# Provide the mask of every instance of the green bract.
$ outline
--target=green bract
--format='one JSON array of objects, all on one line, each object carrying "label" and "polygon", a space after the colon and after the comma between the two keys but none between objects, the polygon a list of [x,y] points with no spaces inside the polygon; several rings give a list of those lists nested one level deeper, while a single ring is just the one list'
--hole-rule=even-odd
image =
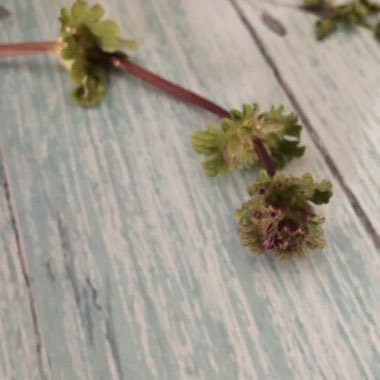
[{"label": "green bract", "polygon": [[286,177],[278,173],[272,178],[263,170],[258,181],[252,183],[247,190],[252,198],[244,204],[236,213],[238,228],[242,245],[247,247],[252,253],[261,254],[267,252],[274,253],[279,259],[306,255],[309,250],[321,250],[324,246],[324,242],[321,238],[323,234],[321,225],[324,221],[323,217],[316,215],[311,203],[318,204],[327,203],[332,195],[332,186],[329,181],[315,182],[309,173],[304,174],[300,179],[292,176]]},{"label": "green bract", "polygon": [[277,169],[281,168],[295,157],[300,157],[304,152],[304,147],[299,146],[301,127],[298,123],[297,116],[293,113],[286,115],[282,106],[271,108],[269,112],[260,113],[258,105],[244,105],[242,111],[234,110],[230,112],[231,118],[221,119],[221,129],[210,126],[205,130],[196,132],[191,135],[191,142],[193,149],[199,154],[209,158],[202,163],[206,175],[213,177],[226,174],[230,170],[237,170],[245,168],[253,168],[259,165],[258,158],[254,150],[253,138],[260,139],[270,155]]},{"label": "green bract", "polygon": [[77,86],[72,93],[72,98],[75,103],[87,106],[96,105],[103,97],[105,90],[105,77],[103,67],[99,64],[90,61],[88,57],[89,52],[94,52],[99,51],[107,53],[115,53],[125,46],[133,48],[135,44],[131,41],[127,41],[120,38],[119,33],[119,28],[115,22],[110,20],[103,20],[104,12],[103,7],[97,4],[90,7],[85,0],[76,0],[70,9],[62,8],[59,19],[61,25],[60,32],[64,45],[60,55],[70,69],[70,76],[73,83]]},{"label": "green bract", "polygon": [[365,26],[373,30],[377,38],[377,33],[374,26],[371,23],[371,17],[378,14],[380,11],[380,5],[370,0],[352,0],[346,4],[334,5],[328,0],[304,0],[304,8],[316,12],[321,16],[316,25],[316,36],[320,41],[330,35],[340,25],[347,29],[351,29],[359,25]]}]

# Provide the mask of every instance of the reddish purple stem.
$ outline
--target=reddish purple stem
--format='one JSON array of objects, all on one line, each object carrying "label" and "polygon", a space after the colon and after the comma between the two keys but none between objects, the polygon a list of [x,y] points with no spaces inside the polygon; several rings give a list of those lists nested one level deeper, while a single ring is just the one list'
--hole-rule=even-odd
[{"label": "reddish purple stem", "polygon": [[0,57],[4,57],[21,56],[43,53],[51,52],[58,47],[60,43],[56,41],[50,41],[48,42],[40,42],[26,43],[4,44],[0,45]]},{"label": "reddish purple stem", "polygon": [[260,139],[258,138],[254,138],[253,142],[254,146],[254,149],[257,155],[261,165],[267,172],[271,177],[273,177],[276,171],[274,164],[267,150]]},{"label": "reddish purple stem", "polygon": [[[179,86],[147,70],[119,55],[97,52],[90,54],[89,59],[100,63],[107,64],[136,77],[156,88],[177,99],[201,108],[210,112],[221,118],[230,117],[230,113],[226,110],[209,100]],[[22,43],[12,44],[6,44],[0,45],[0,57],[20,56],[41,53],[45,53],[53,51],[59,46],[60,42],[55,41],[51,42]],[[268,173],[272,177],[275,173],[275,167],[269,154],[260,139],[255,138],[253,142],[255,151],[262,166]]]},{"label": "reddish purple stem", "polygon": [[128,73],[140,79],[154,87],[177,99],[201,108],[210,112],[221,118],[228,117],[230,116],[229,112],[209,100],[166,80],[163,78],[141,67],[125,58],[122,58],[118,56],[102,54],[98,59],[101,61],[108,61],[110,65],[126,73]]}]

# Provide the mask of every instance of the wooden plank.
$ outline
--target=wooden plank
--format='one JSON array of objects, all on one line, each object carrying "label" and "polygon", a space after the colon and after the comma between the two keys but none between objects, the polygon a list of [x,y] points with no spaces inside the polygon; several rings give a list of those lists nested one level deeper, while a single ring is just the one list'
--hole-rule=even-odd
[{"label": "wooden plank", "polygon": [[42,359],[44,348],[36,333],[36,327],[33,322],[33,316],[31,310],[31,300],[30,289],[26,288],[24,269],[20,261],[14,227],[10,212],[8,194],[6,173],[4,171],[4,162],[0,153],[0,274],[0,378],[9,380],[30,379],[40,380],[44,378],[43,365]]},{"label": "wooden plank", "polygon": [[[380,248],[380,199],[378,195],[380,166],[380,136],[379,132],[380,112],[377,103],[380,94],[378,85],[379,79],[378,69],[380,62],[380,53],[379,46],[369,31],[360,28],[351,33],[339,32],[320,43],[315,40],[314,31],[316,16],[294,9],[303,2],[299,0],[284,1],[234,0],[244,14],[244,18],[248,21],[253,37],[261,41],[274,67],[278,68],[278,75],[286,90],[290,91],[299,107],[307,111],[310,127],[313,131],[314,141],[321,140],[325,147],[324,154],[332,158],[331,166],[344,175],[342,181],[347,188],[346,192],[357,210],[359,216],[371,231]],[[261,21],[263,11],[272,14],[287,30],[286,36],[282,38],[268,30],[267,26]]]},{"label": "wooden plank", "polygon": [[[328,247],[323,254],[315,254],[303,260],[275,263],[270,257],[252,258],[245,255],[238,241],[232,213],[246,197],[244,187],[255,175],[237,173],[216,181],[205,178],[188,143],[188,133],[215,119],[163,96],[134,79],[112,76],[109,94],[100,108],[86,111],[72,107],[62,95],[69,87],[63,72],[54,69],[54,60],[49,58],[19,59],[19,62],[0,69],[1,80],[8,92],[0,91],[0,109],[5,121],[1,132],[8,161],[21,234],[32,274],[43,337],[46,343],[52,379],[347,379],[358,378],[375,379],[379,369],[380,334],[376,326],[376,317],[379,313],[379,256],[344,194],[333,178],[336,194],[330,206],[325,208]],[[289,102],[228,1],[135,0],[128,2],[109,1],[110,11],[125,28],[126,35],[139,37],[142,46],[137,59],[161,74],[202,93],[223,105],[238,106],[243,102],[257,101],[265,107],[273,103]],[[35,38],[54,35],[56,27],[49,21],[57,12],[58,1],[48,6],[41,0],[34,1],[32,5],[18,0],[13,2],[21,22],[3,33],[7,40]],[[296,174],[310,169],[318,178],[333,177],[306,132],[307,155],[287,169]],[[9,102],[9,92],[19,94]]]}]

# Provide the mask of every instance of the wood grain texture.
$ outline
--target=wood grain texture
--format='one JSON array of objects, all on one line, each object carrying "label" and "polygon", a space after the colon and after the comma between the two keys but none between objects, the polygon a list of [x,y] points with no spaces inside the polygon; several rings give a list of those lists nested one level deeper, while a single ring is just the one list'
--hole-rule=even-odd
[{"label": "wood grain texture", "polygon": [[[284,1],[234,0],[249,23],[251,30],[263,44],[283,80],[284,84],[294,96],[296,101],[307,113],[315,140],[321,140],[325,148],[325,154],[330,156],[338,171],[343,174],[345,185],[352,191],[351,198],[356,198],[353,202],[359,201],[355,208],[362,208],[372,224],[379,242],[380,220],[380,198],[378,194],[380,186],[380,141],[379,136],[380,114],[379,101],[380,97],[379,82],[380,48],[370,32],[362,28],[357,28],[352,33],[340,31],[335,33],[323,42],[317,42],[314,35],[314,24],[317,19],[314,15],[295,9],[303,2],[299,0]],[[261,15],[265,11],[275,15],[288,32],[285,38],[280,38],[273,33],[268,32],[268,28],[260,21]]]},{"label": "wood grain texture", "polygon": [[[239,244],[232,212],[246,199],[245,187],[255,176],[251,173],[235,174],[216,180],[207,179],[198,167],[199,160],[188,145],[188,134],[209,122],[217,122],[210,115],[196,111],[159,94],[137,80],[113,74],[106,100],[98,109],[88,110],[72,107],[63,95],[69,88],[64,71],[58,69],[54,57],[36,57],[0,64],[0,78],[6,91],[0,91],[0,109],[4,122],[1,132],[20,232],[32,277],[32,284],[48,360],[47,378],[55,379],[207,379],[282,379],[378,379],[380,335],[378,328],[380,264],[379,254],[307,132],[303,136],[308,149],[306,156],[286,169],[297,175],[308,169],[318,178],[331,178],[335,186],[335,198],[325,209],[327,250],[298,261],[274,262],[271,257],[247,257]],[[136,60],[147,67],[228,107],[254,101],[266,107],[283,102],[290,109],[290,103],[235,10],[228,1],[135,0],[127,2],[113,0],[108,3],[109,11],[124,28],[125,35],[138,38],[142,44]],[[31,4],[16,0],[6,5],[20,21],[4,28],[3,38],[11,41],[53,37],[57,28],[50,22],[63,2],[53,1],[48,8],[43,0],[36,0]]]},{"label": "wood grain texture", "polygon": [[0,259],[0,378],[9,380],[30,379],[36,380],[41,379],[41,371],[37,349],[38,344],[30,306],[30,300],[24,277],[25,273],[20,263],[17,243],[7,197],[7,180],[5,170],[5,164],[0,152]]}]

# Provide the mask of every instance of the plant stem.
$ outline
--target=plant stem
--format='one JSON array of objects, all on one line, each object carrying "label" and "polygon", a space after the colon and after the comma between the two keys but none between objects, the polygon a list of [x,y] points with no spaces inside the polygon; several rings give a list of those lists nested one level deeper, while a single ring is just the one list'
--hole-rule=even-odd
[{"label": "plant stem", "polygon": [[10,44],[4,44],[0,45],[0,57],[4,57],[21,56],[43,53],[51,52],[59,48],[61,44],[59,41],[49,41],[47,42],[20,43]]},{"label": "plant stem", "polygon": [[[101,54],[96,53],[92,58],[103,63],[107,63],[123,72],[131,74],[168,94],[180,100],[204,109],[220,117],[229,117],[230,113],[214,103],[164,79],[161,77],[145,69],[123,57],[116,55],[100,53]],[[261,165],[268,173],[271,177],[275,174],[276,170],[273,162],[262,142],[259,138],[254,138],[253,142],[255,151],[257,155]]]},{"label": "plant stem", "polygon": [[263,169],[265,169],[270,176],[273,177],[276,171],[274,164],[267,150],[260,139],[256,137],[253,140],[254,148],[255,152],[257,155],[260,163]]},{"label": "plant stem", "polygon": [[229,112],[209,100],[179,86],[147,70],[123,57],[117,55],[98,53],[91,58],[100,62],[107,63],[113,67],[130,74],[140,79],[154,87],[177,99],[201,108],[210,112],[221,118],[230,116]]},{"label": "plant stem", "polygon": [[[230,113],[223,108],[205,98],[200,96],[157,75],[147,70],[123,57],[119,54],[110,54],[99,52],[92,52],[87,58],[99,63],[108,65],[138,78],[156,88],[177,99],[208,111],[221,118],[229,117]],[[22,43],[0,45],[0,57],[6,57],[19,56],[50,52],[59,48],[61,44],[58,40],[50,42]],[[261,140],[255,137],[253,141],[255,151],[262,167],[267,171],[270,176],[274,175],[276,170],[272,160]]]}]

